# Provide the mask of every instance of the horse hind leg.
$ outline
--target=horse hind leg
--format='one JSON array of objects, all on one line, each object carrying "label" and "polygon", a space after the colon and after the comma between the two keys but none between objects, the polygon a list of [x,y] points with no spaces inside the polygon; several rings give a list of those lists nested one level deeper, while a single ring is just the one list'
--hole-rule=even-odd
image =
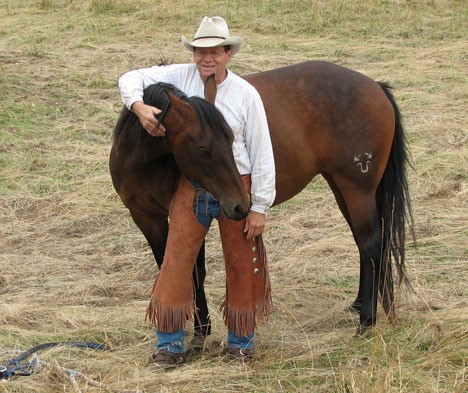
[{"label": "horse hind leg", "polygon": [[352,201],[348,200],[350,224],[360,255],[360,277],[358,293],[356,299],[349,307],[360,314],[360,328],[363,332],[376,321],[377,306],[379,295],[385,313],[391,322],[395,320],[394,287],[391,253],[391,246],[384,232],[382,219],[379,210],[374,191],[366,192],[356,190],[351,193]]},{"label": "horse hind leg", "polygon": [[381,249],[382,243],[380,226],[375,199],[374,192],[363,193],[362,191],[355,190],[347,195],[346,200],[353,230],[354,237],[358,247],[360,255],[360,278],[358,296],[354,305],[359,307],[360,323],[358,333],[360,334],[376,323],[377,311],[378,293],[382,271],[381,256]]},{"label": "horse hind leg", "polygon": [[[388,277],[381,279],[383,269],[388,274],[387,269],[382,268],[382,258],[381,254],[382,242],[380,225],[375,197],[375,189],[365,192],[343,180],[339,186],[330,176],[324,176],[333,191],[339,207],[351,229],[360,254],[360,275],[358,295],[351,308],[359,313],[360,321],[358,333],[362,333],[375,324],[377,315],[378,292],[384,293],[386,286],[390,289],[391,285],[386,285]],[[387,298],[392,303],[392,292],[388,289]],[[391,313],[391,307],[386,306],[385,310],[387,314]]]},{"label": "horse hind leg", "polygon": [[[340,190],[332,178],[332,177],[327,174],[322,174],[323,178],[324,177],[333,193],[338,206],[342,214],[346,220],[353,234],[354,239],[356,239],[351,221],[351,220],[347,206],[343,196]],[[359,290],[357,296],[353,302],[348,308],[349,311],[354,312],[359,314],[361,309],[362,299],[362,295]]]}]

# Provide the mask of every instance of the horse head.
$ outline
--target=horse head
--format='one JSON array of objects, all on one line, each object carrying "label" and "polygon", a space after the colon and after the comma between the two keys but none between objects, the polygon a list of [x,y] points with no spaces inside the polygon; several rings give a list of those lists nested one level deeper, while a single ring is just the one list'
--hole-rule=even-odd
[{"label": "horse head", "polygon": [[[250,199],[234,160],[232,149],[233,137],[232,131],[219,111],[215,107],[213,103],[198,97],[180,98],[167,91],[167,96],[170,101],[170,108],[165,115],[164,124],[167,131],[167,138],[176,162],[182,173],[189,179],[193,179],[202,184],[204,188],[218,199],[223,212],[229,219],[240,220],[246,217],[250,208]],[[217,87],[214,78],[210,78],[207,82],[208,87],[211,91],[210,96],[214,101],[213,90]]]}]

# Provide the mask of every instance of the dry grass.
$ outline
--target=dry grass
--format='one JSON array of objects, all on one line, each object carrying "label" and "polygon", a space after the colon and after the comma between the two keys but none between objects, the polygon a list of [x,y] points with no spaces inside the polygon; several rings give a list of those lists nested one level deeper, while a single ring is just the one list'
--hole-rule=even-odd
[{"label": "dry grass", "polygon": [[[467,11],[462,1],[289,1],[285,0],[241,1],[127,1],[117,0],[63,1],[5,1],[0,6],[0,230],[0,363],[12,356],[12,351],[55,340],[92,340],[106,344],[113,350],[104,353],[60,347],[42,352],[39,357],[49,365],[38,374],[0,384],[0,392],[94,392],[107,390],[78,378],[75,386],[60,367],[76,370],[112,388],[159,392],[463,392],[467,390],[468,324],[467,256],[468,218],[467,145],[468,56]],[[144,324],[144,314],[155,269],[148,247],[113,190],[107,168],[111,131],[121,105],[115,80],[126,70],[155,63],[162,57],[174,61],[190,61],[178,40],[181,33],[190,36],[204,14],[220,14],[229,19],[232,33],[246,36],[246,45],[236,58],[232,69],[242,74],[311,59],[327,59],[363,72],[377,80],[388,80],[393,86],[405,120],[414,166],[410,179],[418,245],[408,247],[408,267],[416,295],[400,292],[397,323],[390,326],[383,316],[367,339],[352,338],[357,322],[356,317],[343,311],[357,291],[357,249],[324,181],[319,178],[300,195],[271,212],[265,237],[269,252],[275,310],[271,320],[260,328],[257,342],[258,362],[246,369],[226,362],[219,354],[225,331],[218,308],[225,290],[218,233],[215,227],[208,236],[208,295],[215,328],[204,355],[173,372],[158,375],[146,366],[155,344],[153,329]]]}]

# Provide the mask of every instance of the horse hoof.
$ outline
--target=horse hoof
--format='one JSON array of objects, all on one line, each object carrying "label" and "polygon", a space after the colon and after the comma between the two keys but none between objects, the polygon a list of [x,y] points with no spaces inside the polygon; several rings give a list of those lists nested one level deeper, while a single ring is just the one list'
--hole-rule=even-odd
[{"label": "horse hoof", "polygon": [[349,306],[348,306],[346,310],[350,312],[359,314],[361,310],[361,304],[356,302],[354,302]]},{"label": "horse hoof", "polygon": [[362,327],[360,326],[356,331],[354,335],[354,337],[363,337],[366,332],[368,331],[368,327]]},{"label": "horse hoof", "polygon": [[186,355],[189,357],[196,357],[203,353],[205,345],[205,341],[204,338],[194,336],[194,337],[191,341],[187,346]]},{"label": "horse hoof", "polygon": [[373,326],[373,324],[361,324],[356,331],[355,336],[356,337],[360,337],[367,336]]}]

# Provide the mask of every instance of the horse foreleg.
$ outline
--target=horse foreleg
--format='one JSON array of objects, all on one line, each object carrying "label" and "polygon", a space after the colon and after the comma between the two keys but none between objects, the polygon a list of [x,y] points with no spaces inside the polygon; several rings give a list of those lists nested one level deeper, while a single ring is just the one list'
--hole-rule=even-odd
[{"label": "horse foreleg", "polygon": [[145,237],[151,249],[156,262],[160,269],[163,262],[168,232],[168,222],[167,215],[140,213],[130,210],[131,215],[134,221]]},{"label": "horse foreleg", "polygon": [[211,334],[211,322],[204,287],[204,283],[206,275],[205,258],[205,244],[204,242],[200,249],[195,267],[193,273],[193,278],[195,294],[196,311],[194,321],[194,332],[193,347],[203,347],[203,344],[206,337]]},{"label": "horse foreleg", "polygon": [[[197,261],[193,273],[193,279],[195,295],[196,309],[194,319],[194,336],[197,346],[202,345],[204,338],[211,333],[211,324],[204,287],[204,283],[206,275],[205,262],[205,248],[203,244],[197,257]],[[167,216],[163,215],[141,215],[131,211],[132,218],[144,235],[151,248],[158,267],[161,268],[164,258],[164,254],[167,240],[168,226]]]}]

